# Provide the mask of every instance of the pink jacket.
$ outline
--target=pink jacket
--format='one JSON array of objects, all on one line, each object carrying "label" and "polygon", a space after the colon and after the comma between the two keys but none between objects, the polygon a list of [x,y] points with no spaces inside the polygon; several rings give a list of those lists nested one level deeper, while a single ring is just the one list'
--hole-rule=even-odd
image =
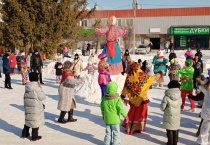
[{"label": "pink jacket", "polygon": [[88,65],[84,70],[84,71],[88,70],[88,74],[92,73],[94,70],[95,69],[97,68],[93,65]]},{"label": "pink jacket", "polygon": [[98,77],[98,81],[99,85],[106,85],[110,82],[111,78],[110,80],[109,64],[107,62],[101,61],[100,61],[98,65],[98,73],[99,73]]},{"label": "pink jacket", "polygon": [[187,50],[184,55],[185,57],[190,56],[192,59],[194,56],[194,55],[192,51],[190,50],[191,51]]}]

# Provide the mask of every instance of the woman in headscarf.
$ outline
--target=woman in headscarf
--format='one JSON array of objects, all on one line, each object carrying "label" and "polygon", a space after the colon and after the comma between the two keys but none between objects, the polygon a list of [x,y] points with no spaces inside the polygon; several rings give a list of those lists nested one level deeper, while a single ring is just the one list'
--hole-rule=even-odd
[{"label": "woman in headscarf", "polygon": [[[144,130],[146,123],[147,116],[148,112],[148,103],[150,102],[148,98],[147,93],[154,80],[156,80],[160,79],[163,75],[162,71],[161,71],[156,74],[152,76],[150,76],[143,72],[140,68],[138,63],[131,60],[130,59],[129,64],[127,70],[127,76],[125,82],[124,87],[122,91],[121,97],[123,100],[126,106],[129,102],[130,108],[130,109],[128,113],[128,116],[124,121],[122,125],[126,130],[127,134],[132,134],[136,132],[140,132]],[[124,99],[127,95],[128,99]]]}]

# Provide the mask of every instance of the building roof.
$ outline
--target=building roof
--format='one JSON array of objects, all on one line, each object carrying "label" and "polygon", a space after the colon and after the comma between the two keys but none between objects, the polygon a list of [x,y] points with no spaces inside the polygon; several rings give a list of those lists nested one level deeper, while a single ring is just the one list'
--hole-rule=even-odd
[{"label": "building roof", "polygon": [[[195,7],[193,8],[170,8],[152,9],[137,9],[136,12],[136,17],[156,17],[173,16],[197,16],[210,15],[210,7]],[[134,17],[134,10],[132,9],[128,9],[130,10],[96,10],[93,15],[92,18],[107,18],[113,15],[117,17],[124,18]]]}]

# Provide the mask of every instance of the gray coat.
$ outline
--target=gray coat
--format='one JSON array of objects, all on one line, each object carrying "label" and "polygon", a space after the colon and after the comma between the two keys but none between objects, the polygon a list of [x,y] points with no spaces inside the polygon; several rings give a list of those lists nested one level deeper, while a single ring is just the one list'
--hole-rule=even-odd
[{"label": "gray coat", "polygon": [[38,83],[39,82],[28,82],[25,87],[24,101],[25,115],[25,125],[29,126],[27,127],[35,128],[39,127],[45,123],[44,118],[44,110],[42,101],[47,98],[46,97],[46,96],[40,87]]},{"label": "gray coat", "polygon": [[74,88],[76,84],[80,84],[81,82],[82,81],[74,78],[75,77],[70,76],[66,78],[64,82],[62,82],[58,90],[59,98],[57,109],[61,111],[70,111],[73,99],[75,102],[75,106],[76,104],[76,102],[74,96]]},{"label": "gray coat", "polygon": [[[177,65],[171,64],[169,69],[172,71],[179,70],[181,69],[181,67],[178,63]],[[171,80],[175,80],[179,81],[179,75],[173,74],[169,74],[170,82]]]},{"label": "gray coat", "polygon": [[180,90],[177,88],[173,88],[165,91],[165,95],[161,103],[160,108],[163,112],[164,110],[163,121],[163,127],[164,129],[173,130],[178,130],[180,126],[180,108],[182,101],[180,95]]}]

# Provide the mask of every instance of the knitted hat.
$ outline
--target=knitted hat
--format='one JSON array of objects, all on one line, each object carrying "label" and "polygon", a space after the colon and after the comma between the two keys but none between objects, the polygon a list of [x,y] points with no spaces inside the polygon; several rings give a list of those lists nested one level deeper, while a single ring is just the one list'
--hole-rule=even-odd
[{"label": "knitted hat", "polygon": [[180,88],[180,83],[178,81],[174,80],[173,80],[168,83],[168,87],[169,89],[172,88]]},{"label": "knitted hat", "polygon": [[34,82],[32,81],[37,82],[38,82],[39,78],[39,74],[35,72],[31,72],[30,74],[29,72],[29,78],[30,82]]},{"label": "knitted hat", "polygon": [[192,66],[193,64],[192,59],[187,59],[185,62],[189,64],[189,66]]},{"label": "knitted hat", "polygon": [[98,55],[98,57],[99,59],[103,59],[107,57],[106,54],[102,53]]}]

